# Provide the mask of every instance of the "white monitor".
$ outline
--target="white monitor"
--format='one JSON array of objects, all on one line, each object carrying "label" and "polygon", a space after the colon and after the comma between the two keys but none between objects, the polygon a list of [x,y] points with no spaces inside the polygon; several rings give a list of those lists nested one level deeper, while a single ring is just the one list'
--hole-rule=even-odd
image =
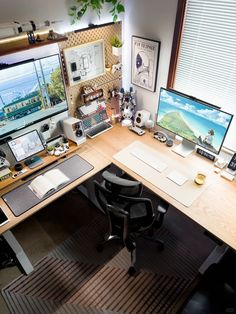
[{"label": "white monitor", "polygon": [[44,150],[44,146],[38,133],[36,129],[32,131],[27,133],[13,139],[7,142],[17,162],[27,159],[31,157]]}]

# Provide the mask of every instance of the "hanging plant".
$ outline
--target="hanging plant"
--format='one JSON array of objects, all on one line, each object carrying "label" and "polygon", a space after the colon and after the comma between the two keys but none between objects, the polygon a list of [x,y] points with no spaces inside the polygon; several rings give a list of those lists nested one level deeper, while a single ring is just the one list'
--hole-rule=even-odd
[{"label": "hanging plant", "polygon": [[109,12],[112,16],[113,20],[113,22],[116,22],[119,14],[125,11],[125,9],[122,3],[118,0],[74,0],[75,4],[74,6],[70,7],[69,13],[68,13],[72,18],[72,24],[81,19],[87,11],[89,9],[91,9],[96,12],[99,17],[100,17],[101,11],[105,3],[109,4],[111,8]]}]

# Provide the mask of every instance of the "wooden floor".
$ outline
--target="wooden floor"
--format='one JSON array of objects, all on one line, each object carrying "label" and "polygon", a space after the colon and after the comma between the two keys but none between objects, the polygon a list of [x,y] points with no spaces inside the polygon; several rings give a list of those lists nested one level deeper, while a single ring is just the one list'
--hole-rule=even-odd
[{"label": "wooden floor", "polygon": [[[53,203],[33,217],[28,219],[13,230],[14,233],[26,252],[33,264],[37,263],[40,259],[56,258],[48,253],[52,252],[57,257],[58,251],[56,249],[60,243],[68,238],[77,230],[81,230],[91,222],[96,215],[97,211],[84,196],[76,191],[71,191],[67,195]],[[156,251],[151,250],[151,256],[142,264],[138,266],[143,269],[143,264],[147,267],[154,267],[147,264],[151,261],[151,265],[154,265],[158,268],[151,271],[155,273],[160,267],[160,263],[164,264],[166,271],[161,275],[173,275],[178,270],[177,277],[182,279],[184,269],[186,269],[189,278],[193,278],[191,276],[196,274],[196,269],[209,253],[214,245],[204,237],[198,226],[193,225],[193,223],[177,213],[174,209],[170,209],[165,222],[166,228],[171,229],[171,233],[162,232],[166,242],[173,246],[173,237],[179,244],[179,246],[185,255],[191,255],[191,251],[192,244],[197,255],[194,255],[194,263],[193,261],[180,265],[178,269],[174,269],[171,265],[173,257],[169,256],[170,264],[166,262],[166,258],[158,259],[159,263],[156,263]],[[122,267],[120,265],[121,261],[128,260],[128,258],[124,259],[124,251],[118,251],[120,252],[109,265],[104,265],[104,260],[97,264],[106,268],[104,271],[110,273],[106,267],[124,269],[120,272],[125,276],[128,264],[123,262]],[[13,279],[17,278],[20,274],[16,267],[11,268],[0,270],[0,275],[1,289],[12,281]],[[90,256],[88,247],[81,262],[81,255],[80,258],[80,263],[93,264],[84,257]],[[2,313],[8,313],[6,306],[5,301],[1,300],[0,307]],[[105,257],[109,256],[109,261],[114,251],[107,250]],[[187,281],[182,283],[183,287],[189,283],[188,279]],[[137,253],[142,255],[143,250],[141,248]],[[155,282],[156,279],[150,277],[148,280]],[[81,248],[72,251],[74,252],[81,252]],[[145,248],[146,244],[140,243],[141,247]],[[116,245],[115,250],[121,250]],[[72,259],[74,263],[78,263],[78,261]],[[137,256],[138,260],[141,261],[141,257]],[[63,255],[69,255],[66,251]],[[202,245],[204,238],[204,248]],[[97,261],[97,257],[92,258]],[[184,275],[186,278],[186,271]]]}]

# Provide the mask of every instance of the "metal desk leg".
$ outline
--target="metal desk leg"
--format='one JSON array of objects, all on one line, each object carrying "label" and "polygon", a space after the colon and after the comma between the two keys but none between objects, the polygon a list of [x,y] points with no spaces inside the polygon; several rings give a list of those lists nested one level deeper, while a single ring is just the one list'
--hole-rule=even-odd
[{"label": "metal desk leg", "polygon": [[33,267],[27,256],[13,234],[10,230],[8,230],[2,234],[3,237],[9,245],[15,254],[18,261],[26,274],[28,274],[33,271],[34,268]]}]

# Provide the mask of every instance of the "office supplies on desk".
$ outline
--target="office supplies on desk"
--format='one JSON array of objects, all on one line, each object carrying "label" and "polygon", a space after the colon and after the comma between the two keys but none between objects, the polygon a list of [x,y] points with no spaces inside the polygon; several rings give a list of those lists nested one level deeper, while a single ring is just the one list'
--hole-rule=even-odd
[{"label": "office supplies on desk", "polygon": [[37,130],[34,130],[19,136],[7,142],[8,145],[11,151],[17,162],[23,161],[24,160],[25,165],[29,167],[29,168],[33,168],[43,163],[43,161],[41,157],[37,156],[37,153],[41,152],[44,150],[44,146],[40,137]]},{"label": "office supplies on desk", "polygon": [[[157,108],[157,117],[156,122],[158,126],[173,133],[178,136],[182,137],[184,141],[179,145],[174,147],[173,151],[183,157],[185,157],[194,151],[196,146],[197,145],[202,147],[214,154],[218,154],[220,151],[231,122],[233,117],[232,114],[222,111],[218,107],[182,93],[172,90],[160,88],[159,101]],[[219,128],[219,121],[221,121],[224,120],[224,121]],[[213,115],[215,119],[211,119]]]},{"label": "office supplies on desk", "polygon": [[46,195],[51,193],[55,191],[60,187],[62,186],[70,180],[61,170],[57,169],[53,169],[49,171],[47,171],[44,175],[40,175],[34,179],[33,180],[29,185],[30,190],[39,198],[41,199],[42,198]]},{"label": "office supplies on desk", "polygon": [[66,118],[68,119],[63,120],[63,129],[65,134],[67,138],[79,145],[85,142],[86,140],[86,139],[83,126],[83,122],[79,119],[72,117]]},{"label": "office supplies on desk", "polygon": [[137,150],[132,151],[131,154],[145,163],[156,170],[160,172],[164,171],[167,167],[167,165],[159,160],[159,159],[145,152],[146,151],[135,149]]},{"label": "office supplies on desk", "polygon": [[23,169],[13,175],[12,176],[13,179],[23,174],[28,171],[27,168],[23,168]]},{"label": "office supplies on desk", "polygon": [[171,180],[175,183],[179,185],[180,186],[184,184],[188,179],[180,173],[178,171],[174,170],[172,172],[167,175],[167,178]]},{"label": "office supplies on desk", "polygon": [[[146,180],[185,206],[191,206],[194,201],[199,197],[209,184],[208,182],[201,186],[194,183],[194,179],[196,174],[198,170],[193,167],[187,168],[185,164],[178,159],[170,157],[171,155],[161,153],[153,148],[138,141],[135,141],[129,145],[113,156],[114,159],[121,163]],[[167,165],[166,169],[161,172],[157,171],[141,160],[133,155],[136,150],[140,151],[144,154],[156,159],[166,164]],[[177,171],[188,179],[182,186],[179,185],[167,178],[167,175],[172,171]]]},{"label": "office supplies on desk", "polygon": [[233,181],[235,176],[235,174],[232,174],[226,171],[222,171],[220,175],[222,177],[230,181]]},{"label": "office supplies on desk", "polygon": [[83,122],[85,133],[89,138],[93,138],[104,132],[105,132],[112,128],[113,126],[108,122],[109,120],[107,113],[105,109],[103,109],[91,115],[83,118]]},{"label": "office supplies on desk", "polygon": [[140,136],[146,134],[144,133],[146,132],[139,127],[135,126],[131,126],[130,125],[129,130],[139,135]]},{"label": "office supplies on desk", "polygon": [[8,222],[9,221],[7,216],[6,215],[3,211],[1,207],[0,210],[0,226],[1,226]]},{"label": "office supplies on desk", "polygon": [[[28,210],[41,202],[51,195],[45,195],[41,200],[30,190],[28,186],[32,181],[31,179],[23,184],[8,192],[2,196],[3,199],[7,204],[15,216],[19,216]],[[57,168],[65,174],[70,179],[63,187],[59,187],[56,191],[57,192],[67,185],[71,183],[76,180],[90,171],[94,168],[91,164],[78,155],[73,155],[75,156],[70,157],[59,164],[57,163],[52,166],[48,166],[44,172],[44,173],[49,170]]]}]

